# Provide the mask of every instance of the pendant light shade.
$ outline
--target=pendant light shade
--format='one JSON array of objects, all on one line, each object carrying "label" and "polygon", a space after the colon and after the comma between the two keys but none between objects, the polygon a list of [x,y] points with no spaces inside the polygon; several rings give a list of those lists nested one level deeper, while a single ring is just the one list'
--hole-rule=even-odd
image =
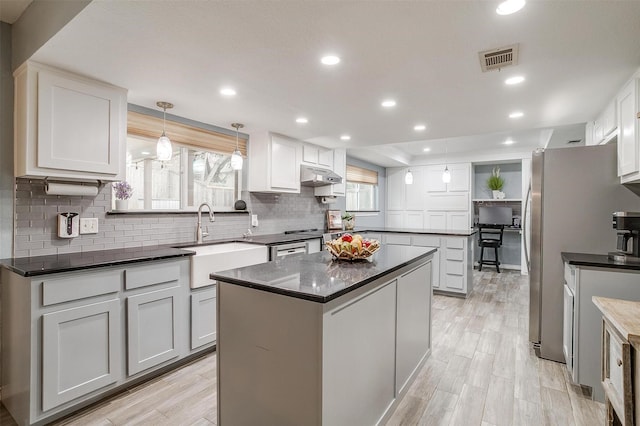
[{"label": "pendant light shade", "polygon": [[173,150],[172,145],[170,139],[166,135],[165,131],[166,117],[166,110],[173,108],[173,104],[166,102],[160,101],[156,103],[158,107],[163,108],[163,130],[162,134],[158,140],[156,150],[156,158],[161,161],[167,161],[171,159]]},{"label": "pendant light shade", "polygon": [[406,171],[405,178],[405,184],[409,185],[413,184],[413,175],[410,169]]},{"label": "pendant light shade", "polygon": [[236,150],[232,153],[230,163],[233,170],[241,170],[243,165],[243,158],[238,146],[239,133],[239,129],[244,127],[244,125],[240,123],[233,123],[230,125],[236,129]]},{"label": "pendant light shade", "polygon": [[451,181],[451,174],[448,168],[448,166],[445,166],[445,169],[442,176],[442,181],[445,183],[450,183]]}]

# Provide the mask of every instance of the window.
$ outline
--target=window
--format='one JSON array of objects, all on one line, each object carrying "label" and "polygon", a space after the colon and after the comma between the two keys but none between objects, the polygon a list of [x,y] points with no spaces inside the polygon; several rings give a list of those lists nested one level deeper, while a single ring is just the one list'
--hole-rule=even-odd
[{"label": "window", "polygon": [[127,140],[127,180],[133,188],[133,195],[129,201],[129,209],[159,210],[192,209],[206,201],[217,209],[231,209],[236,198],[235,193],[237,173],[230,168],[230,154],[225,154],[173,144],[174,152],[170,161],[159,161],[155,159],[155,148],[156,140],[129,136]]},{"label": "window", "polygon": [[[238,196],[240,173],[230,167],[230,158],[236,143],[235,137],[210,130],[167,120],[166,133],[172,139],[173,153],[170,161],[159,161],[155,158],[158,129],[162,129],[162,119],[129,110],[128,117],[127,156],[126,179],[133,187],[133,194],[129,201],[129,209],[142,210],[193,210],[205,201],[218,210],[233,209],[233,205]],[[246,136],[238,143],[242,153],[246,154]]]},{"label": "window", "polygon": [[346,202],[346,211],[378,211],[378,175],[376,171],[350,165],[347,165]]}]

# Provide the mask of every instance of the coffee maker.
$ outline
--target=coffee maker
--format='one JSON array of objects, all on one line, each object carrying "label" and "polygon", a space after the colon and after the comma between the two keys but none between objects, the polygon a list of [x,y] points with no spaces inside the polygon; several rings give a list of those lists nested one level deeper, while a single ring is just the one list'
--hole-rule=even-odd
[{"label": "coffee maker", "polygon": [[615,261],[631,263],[640,263],[640,212],[614,212],[612,224],[614,229],[618,231],[617,235],[616,252],[609,252],[609,258]]}]

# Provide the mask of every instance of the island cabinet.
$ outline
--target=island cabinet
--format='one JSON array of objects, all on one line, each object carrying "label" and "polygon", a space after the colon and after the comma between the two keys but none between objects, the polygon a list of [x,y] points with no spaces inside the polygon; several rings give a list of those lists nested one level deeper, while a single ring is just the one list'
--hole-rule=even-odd
[{"label": "island cabinet", "polygon": [[605,403],[607,411],[607,425],[621,424],[625,426],[637,425],[640,421],[640,302],[602,297],[593,297],[593,303],[601,313],[602,321],[601,360],[601,379],[605,394]]},{"label": "island cabinet", "polygon": [[101,180],[114,181],[124,179],[125,170],[127,115],[127,90],[51,67],[28,61],[15,71],[15,175],[19,177],[44,177],[80,180]]},{"label": "island cabinet", "polygon": [[319,253],[212,275],[219,282],[218,315],[218,424],[337,425],[383,425],[400,401],[431,351],[431,284],[432,250],[405,246],[382,246],[374,263],[334,263],[328,253]]},{"label": "island cabinet", "polygon": [[97,400],[189,354],[187,308],[189,289],[189,258],[171,259],[33,276],[23,276],[2,268],[2,371],[3,403],[19,425],[48,422]]}]

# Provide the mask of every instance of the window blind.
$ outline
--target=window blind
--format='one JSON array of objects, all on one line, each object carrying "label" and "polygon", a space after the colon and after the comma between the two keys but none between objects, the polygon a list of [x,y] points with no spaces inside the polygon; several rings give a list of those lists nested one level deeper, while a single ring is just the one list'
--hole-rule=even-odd
[{"label": "window blind", "polygon": [[373,170],[351,165],[347,165],[346,170],[346,181],[354,183],[360,183],[378,185],[378,172]]},{"label": "window blind", "polygon": [[[236,149],[236,137],[168,120],[166,122],[166,134],[172,142],[222,153],[230,154]],[[163,119],[132,111],[128,111],[128,119],[127,128],[128,134],[132,135],[158,139],[162,133],[163,125]],[[243,156],[247,155],[247,140],[240,136],[238,146]]]}]

